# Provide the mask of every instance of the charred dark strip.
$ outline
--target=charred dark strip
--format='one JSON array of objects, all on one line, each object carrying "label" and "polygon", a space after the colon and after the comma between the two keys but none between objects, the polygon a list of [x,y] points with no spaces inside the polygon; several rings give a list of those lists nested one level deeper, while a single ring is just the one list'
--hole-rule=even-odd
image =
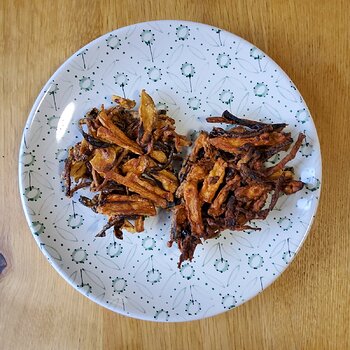
[{"label": "charred dark strip", "polygon": [[89,208],[95,212],[96,212],[96,207],[99,203],[99,199],[98,201],[99,195],[95,195],[92,199],[89,198],[84,196],[80,196],[79,201],[81,204]]},{"label": "charred dark strip", "polygon": [[[119,228],[123,225],[124,221],[124,218],[118,216],[116,217],[112,217],[108,220],[107,224],[105,224],[101,230],[96,236],[97,237],[105,237],[106,235],[106,231],[112,227],[114,227],[114,231],[116,229],[115,226],[119,227]],[[118,236],[117,238],[119,238]]]},{"label": "charred dark strip", "polygon": [[293,159],[294,159],[302,143],[305,138],[305,135],[301,133],[300,133],[296,142],[293,146],[289,154],[286,155],[279,163],[272,167],[268,168],[266,172],[265,171],[266,176],[269,176],[275,172],[281,169],[283,169],[286,164]]},{"label": "charred dark strip", "polygon": [[239,231],[249,230],[256,231],[261,231],[261,228],[257,227],[253,227],[248,225],[242,225],[240,226],[235,226],[234,230]]},{"label": "charred dark strip", "polygon": [[291,138],[278,145],[270,147],[263,151],[262,150],[263,158],[267,160],[276,154],[282,151],[285,151],[291,145],[293,141],[292,138]]},{"label": "charred dark strip", "polygon": [[[209,132],[209,137],[213,138],[215,137],[222,136],[226,136],[228,133],[228,131],[223,129],[223,128],[218,127],[214,127],[210,133]],[[207,118],[207,122],[208,120],[210,118]],[[213,117],[211,118],[215,118],[217,117]]]},{"label": "charred dark strip", "polygon": [[268,132],[273,131],[273,127],[270,125],[266,125],[268,126],[264,126],[257,130],[251,130],[247,129],[242,133],[237,133],[228,131],[227,136],[233,138],[248,138],[258,136],[264,133]]},{"label": "charred dark strip", "polygon": [[268,209],[271,211],[273,210],[277,202],[282,190],[282,188],[284,181],[284,177],[283,175],[279,177],[276,183],[274,192],[272,196],[270,204]]},{"label": "charred dark strip", "polygon": [[170,152],[170,148],[166,143],[162,143],[158,141],[155,141],[153,145],[153,149],[156,150],[162,151],[167,154]]},{"label": "charred dark strip", "polygon": [[242,164],[240,168],[240,171],[243,179],[248,182],[250,181],[254,181],[260,183],[262,183],[266,181],[266,176],[262,173],[254,170],[250,168],[245,164]]},{"label": "charred dark strip", "polygon": [[[141,117],[139,110],[128,110],[134,107],[135,102],[124,98],[113,99],[118,105],[105,109],[103,104],[100,109],[94,108],[88,112],[78,121],[78,126],[82,135],[82,141],[77,142],[69,151],[62,174],[66,195],[71,197],[73,193],[84,187],[90,187],[90,191],[97,194],[91,199],[82,195],[79,200],[81,204],[106,215],[110,219],[97,236],[105,236],[108,229],[113,227],[114,234],[117,238],[122,239],[122,229],[135,229],[138,233],[144,229],[143,221],[147,215],[133,215],[135,211],[130,210],[130,214],[124,217],[120,216],[119,205],[110,205],[108,210],[100,212],[100,206],[107,205],[114,198],[110,195],[140,196],[139,200],[147,206],[146,202],[150,196],[153,200],[150,206],[169,208],[174,204],[174,194],[177,184],[176,173],[172,166],[175,157],[175,153],[180,152],[182,147],[189,145],[184,136],[177,134],[175,130],[175,120],[168,116],[164,110],[154,113],[156,109],[153,99],[142,89],[141,94],[141,106],[144,113]],[[128,203],[132,209],[132,198],[122,203],[126,208]],[[157,176],[153,173],[162,171],[167,168],[167,173]],[[154,156],[149,162],[145,156],[154,152]],[[124,167],[127,162],[134,160],[134,166]],[[72,184],[73,177],[76,183],[74,188]],[[156,215],[156,210],[151,210],[152,215]],[[140,152],[132,152],[140,148]],[[128,220],[136,220],[135,224]],[[137,143],[142,143],[141,147]],[[102,147],[105,151],[101,152]]]},{"label": "charred dark strip", "polygon": [[80,127],[80,132],[81,132],[85,140],[94,147],[97,148],[106,148],[112,146],[112,144],[105,142],[94,137],[88,134],[81,128]]},{"label": "charred dark strip", "polygon": [[66,160],[65,161],[63,176],[65,188],[65,192],[66,196],[71,197],[71,178],[70,174],[72,163],[72,149],[69,149],[68,154],[69,154]]},{"label": "charred dark strip", "polygon": [[209,135],[211,138],[221,136],[232,138],[246,138],[255,137],[260,135],[266,132],[269,132],[274,131],[272,125],[267,125],[257,129],[246,129],[242,132],[235,132],[235,128],[234,128],[227,130],[222,129],[217,127],[212,130]]},{"label": "charred dark strip", "polygon": [[82,181],[79,183],[70,190],[70,195],[74,195],[72,194],[74,193],[80,189],[83,188],[87,187],[91,185],[91,181]]},{"label": "charred dark strip", "polygon": [[162,170],[168,168],[171,164],[172,166],[174,154],[175,148],[173,144],[170,148],[170,153],[169,151],[167,162],[163,164],[156,164],[158,165],[154,168],[150,168],[150,173]]},{"label": "charred dark strip", "polygon": [[248,127],[251,129],[260,129],[264,127],[270,127],[275,131],[280,131],[286,127],[288,125],[284,123],[272,124],[271,124],[255,121],[247,119],[239,118],[235,116],[228,111],[224,111],[221,117],[210,117],[206,118],[207,122],[212,123],[223,123]]},{"label": "charred dark strip", "polygon": [[258,129],[267,126],[271,126],[274,131],[279,131],[285,128],[287,125],[286,123],[270,124],[257,121],[255,121],[247,119],[239,118],[235,116],[228,111],[226,111],[228,110],[224,111],[222,115],[223,117],[237,125],[240,125],[248,127],[252,129]]},{"label": "charred dark strip", "polygon": [[99,113],[98,109],[96,108],[91,109],[89,112],[86,113],[85,117],[91,119],[96,119]]},{"label": "charred dark strip", "polygon": [[179,248],[181,252],[181,253],[178,264],[178,268],[180,268],[182,263],[182,262],[187,260],[192,261],[194,254],[194,252],[198,244],[202,244],[201,240],[197,237],[192,235],[186,235],[184,239],[178,241]]},{"label": "charred dark strip", "polygon": [[[291,135],[282,131],[286,124],[270,124],[237,118],[226,110],[221,117],[207,117],[208,122],[223,122],[235,126],[228,130],[218,127],[214,128],[207,138],[203,137],[203,133],[198,137],[192,152],[183,164],[179,176],[181,183],[176,195],[180,201],[178,207],[182,205],[186,208],[186,217],[176,222],[178,226],[172,227],[171,240],[177,242],[180,252],[179,267],[184,260],[192,260],[196,244],[190,244],[192,236],[202,240],[218,237],[223,230],[228,229],[237,231],[248,230],[260,231],[260,228],[249,225],[250,220],[260,219],[264,220],[275,207],[280,195],[294,193],[302,188],[302,182],[293,179],[293,172],[285,167],[288,161],[294,158],[303,138],[299,136],[289,155],[283,158],[281,162],[272,168],[266,169],[265,162],[269,157],[281,151],[286,151],[292,143]],[[216,159],[221,159],[225,165],[225,176],[220,178],[218,169],[213,170]],[[183,228],[191,219],[191,225],[187,227],[187,237],[179,237],[179,230],[183,233]],[[211,187],[215,191],[209,202],[203,188],[208,192]],[[271,202],[267,203],[270,193],[272,195]],[[190,201],[191,195],[199,197]],[[215,137],[219,138],[218,142],[212,142]],[[190,231],[196,229],[196,236]]]},{"label": "charred dark strip", "polygon": [[184,162],[178,176],[179,178],[180,183],[184,181],[185,178],[191,169],[191,168],[193,164],[189,159],[189,157],[187,157]]}]

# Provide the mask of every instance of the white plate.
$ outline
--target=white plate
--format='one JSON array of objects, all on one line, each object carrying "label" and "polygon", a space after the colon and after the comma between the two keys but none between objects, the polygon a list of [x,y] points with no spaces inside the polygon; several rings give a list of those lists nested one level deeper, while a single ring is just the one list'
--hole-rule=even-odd
[{"label": "white plate", "polygon": [[[33,107],[24,130],[19,159],[19,178],[22,201],[28,224],[40,248],[53,266],[73,287],[99,304],[119,313],[142,319],[161,321],[187,321],[215,315],[244,303],[272,283],[285,269],[298,251],[308,232],[317,208],[321,177],[321,160],[319,142],[313,121],[306,105],[293,83],[275,62],[255,46],[228,32],[202,24],[182,21],[158,21],[138,24],[116,30],[95,40],[70,57],[49,80],[39,95]],[[259,232],[225,232],[217,239],[207,241],[196,249],[194,260],[177,269],[179,252],[175,243],[170,250],[166,245],[169,234],[170,214],[165,212],[146,221],[146,231],[136,236],[125,232],[123,241],[116,241],[111,232],[104,238],[94,238],[106,219],[78,203],[78,193],[71,200],[64,196],[60,178],[67,149],[80,138],[76,123],[91,107],[110,104],[112,94],[120,94],[137,100],[142,87],[149,92],[160,108],[166,108],[175,119],[178,132],[190,134],[195,130],[209,130],[212,126],[205,123],[205,116],[221,114],[226,108],[238,116],[265,121],[287,122],[294,138],[301,130],[308,136],[292,164],[299,178],[307,183],[306,187],[295,195],[282,197],[266,221],[255,221],[263,229]]]}]

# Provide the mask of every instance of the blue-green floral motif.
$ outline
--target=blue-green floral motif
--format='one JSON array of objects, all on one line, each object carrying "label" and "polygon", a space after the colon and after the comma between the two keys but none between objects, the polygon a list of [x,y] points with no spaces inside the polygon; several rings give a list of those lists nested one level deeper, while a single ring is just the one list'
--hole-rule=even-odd
[{"label": "blue-green floral motif", "polygon": [[112,282],[112,286],[115,292],[117,292],[119,294],[125,291],[128,284],[127,283],[126,279],[121,277],[116,277]]},{"label": "blue-green floral motif", "polygon": [[225,309],[232,309],[236,304],[237,303],[235,298],[234,296],[230,294],[226,294],[226,295],[222,297],[221,303]]},{"label": "blue-green floral motif", "polygon": [[123,250],[123,246],[120,244],[116,242],[112,242],[114,243],[110,243],[106,248],[107,252],[107,254],[110,258],[114,258],[120,256]]},{"label": "blue-green floral motif", "polygon": [[124,86],[128,85],[129,79],[127,74],[123,73],[121,73],[117,72],[115,76],[114,75],[115,84],[121,87],[126,87]]},{"label": "blue-green floral motif", "polygon": [[186,263],[184,265],[183,263],[180,269],[180,272],[182,277],[188,280],[192,278],[194,275],[194,269],[190,264]]},{"label": "blue-green floral motif", "polygon": [[36,159],[35,155],[32,154],[32,152],[23,152],[22,157],[22,161],[24,166],[27,167],[31,166],[35,163]]},{"label": "blue-green floral motif", "polygon": [[77,264],[81,264],[85,262],[88,256],[88,254],[86,250],[81,248],[77,249],[74,249],[73,253],[71,254],[72,260],[73,261]]},{"label": "blue-green floral motif", "polygon": [[81,52],[76,55],[79,56],[83,59],[82,60],[84,70],[87,68],[85,58],[86,52],[87,54],[88,49],[86,49]]},{"label": "blue-green floral motif", "polygon": [[186,62],[181,65],[181,71],[182,75],[189,79],[190,89],[191,93],[192,91],[192,84],[191,80],[195,74],[195,67],[191,64]]},{"label": "blue-green floral motif", "polygon": [[310,118],[309,114],[306,110],[305,108],[304,108],[297,111],[295,116],[298,122],[302,124],[306,123]]},{"label": "blue-green floral motif", "polygon": [[155,37],[154,32],[153,34],[151,30],[143,30],[141,34],[140,35],[142,42],[146,44],[149,48],[150,53],[151,57],[151,61],[154,62],[154,59],[152,50],[151,46],[152,46],[155,40]]},{"label": "blue-green floral motif", "polygon": [[149,281],[152,285],[156,283],[160,282],[161,278],[161,274],[160,270],[152,268],[152,269],[148,271],[146,275],[147,281],[148,283]]},{"label": "blue-green floral motif", "polygon": [[187,315],[197,315],[201,309],[201,304],[196,300],[191,299],[186,303],[185,307],[185,311],[189,314]]},{"label": "blue-green floral motif", "polygon": [[158,102],[156,105],[157,109],[159,110],[163,110],[168,111],[169,109],[169,107],[166,103],[162,102]]},{"label": "blue-green floral motif", "polygon": [[263,266],[264,262],[264,260],[262,256],[258,254],[252,254],[248,259],[248,264],[251,268],[256,269],[257,269]]},{"label": "blue-green floral motif", "polygon": [[83,226],[84,219],[82,215],[74,213],[74,214],[69,215],[67,220],[67,226],[68,226],[73,229],[79,228],[82,224]]},{"label": "blue-green floral motif", "polygon": [[303,157],[307,157],[306,158],[311,156],[313,152],[313,146],[308,142],[304,142],[301,146],[300,151]]},{"label": "blue-green floral motif", "polygon": [[30,187],[26,187],[25,190],[24,194],[27,200],[30,201],[36,201],[41,198],[42,193],[40,189],[40,188],[32,186],[28,186]]},{"label": "blue-green floral motif", "polygon": [[216,60],[217,61],[217,65],[221,68],[228,68],[231,63],[231,59],[229,55],[225,53],[219,53]]},{"label": "blue-green floral motif", "polygon": [[216,28],[212,28],[212,32],[213,30],[218,36],[220,46],[224,46],[223,45],[221,38],[221,29]]},{"label": "blue-green floral motif", "polygon": [[201,100],[198,98],[196,97],[192,97],[188,99],[188,103],[187,103],[190,109],[191,108],[193,110],[198,110],[201,106]]},{"label": "blue-green floral motif", "polygon": [[153,44],[155,40],[155,37],[154,32],[153,34],[151,30],[143,30],[141,34],[140,34],[142,42],[146,44],[147,45],[151,45]]},{"label": "blue-green floral motif", "polygon": [[186,62],[181,65],[181,72],[185,77],[189,78],[193,77],[195,73],[195,69],[193,65],[189,63]]},{"label": "blue-green floral motif", "polygon": [[48,125],[50,129],[57,130],[57,124],[60,118],[57,116],[55,115],[53,115],[47,118],[47,125]]},{"label": "blue-green floral motif", "polygon": [[309,177],[311,178],[307,178],[305,184],[306,189],[308,189],[310,191],[315,191],[319,189],[320,187],[320,180],[318,178],[314,177]]},{"label": "blue-green floral motif", "polygon": [[147,69],[147,72],[148,78],[154,82],[156,82],[160,80],[162,75],[161,70],[158,68],[154,66]]},{"label": "blue-green floral motif", "polygon": [[53,83],[50,87],[49,91],[49,95],[53,95],[57,93],[57,91],[59,91],[60,90],[58,85],[57,83]]},{"label": "blue-green floral motif", "polygon": [[94,85],[94,79],[93,81],[90,77],[86,77],[84,76],[80,79],[79,80],[79,85],[81,89],[81,90],[86,91],[91,91],[93,89]]},{"label": "blue-green floral motif", "polygon": [[261,72],[262,70],[261,64],[260,62],[265,56],[265,55],[262,51],[255,47],[252,47],[250,50],[250,57],[258,61],[259,69]]},{"label": "blue-green floral motif", "polygon": [[145,250],[153,250],[155,248],[156,242],[154,238],[147,236],[142,239],[142,245]]},{"label": "blue-green floral motif", "polygon": [[43,223],[39,221],[33,221],[31,227],[33,233],[37,236],[41,235],[45,231],[45,227]]},{"label": "blue-green floral motif", "polygon": [[254,88],[254,92],[255,96],[260,97],[264,97],[268,95],[268,92],[269,90],[266,84],[262,83],[257,83]]},{"label": "blue-green floral motif", "polygon": [[221,259],[216,259],[214,263],[214,266],[216,270],[217,271],[221,273],[222,273],[228,270],[229,266],[229,263],[227,259],[219,258]]},{"label": "blue-green floral motif", "polygon": [[107,47],[111,48],[112,50],[117,49],[121,46],[121,41],[118,37],[117,35],[111,35],[106,39],[107,45]]},{"label": "blue-green floral motif", "polygon": [[260,60],[265,57],[265,54],[259,49],[255,47],[252,47],[250,50],[250,57],[251,57],[256,60]]},{"label": "blue-green floral motif", "polygon": [[127,74],[118,72],[113,77],[116,85],[118,85],[122,90],[124,97],[126,97],[124,87],[128,85],[129,79]]},{"label": "blue-green floral motif", "polygon": [[230,105],[232,102],[234,97],[233,93],[229,90],[224,89],[219,95],[219,100],[225,104]]},{"label": "blue-green floral motif", "polygon": [[286,217],[281,217],[277,222],[281,229],[282,227],[283,231],[287,231],[292,227],[292,223],[291,219],[290,219]]},{"label": "blue-green floral motif", "polygon": [[184,40],[188,39],[188,38],[190,34],[190,30],[188,26],[181,25],[176,28],[176,36],[177,36],[179,40]]}]

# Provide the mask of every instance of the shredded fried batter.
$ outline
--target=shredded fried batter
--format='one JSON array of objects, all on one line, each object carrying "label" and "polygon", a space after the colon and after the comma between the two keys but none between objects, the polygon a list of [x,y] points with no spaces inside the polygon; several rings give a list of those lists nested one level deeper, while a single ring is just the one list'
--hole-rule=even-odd
[{"label": "shredded fried batter", "polygon": [[153,216],[157,214],[156,208],[167,208],[173,205],[174,196],[179,184],[177,175],[173,167],[173,157],[185,146],[189,146],[190,142],[183,136],[175,132],[175,121],[163,111],[157,111],[153,99],[142,89],[139,111],[133,110],[136,105],[135,101],[113,95],[112,100],[118,105],[106,110],[102,104],[100,111],[96,107],[90,111],[78,122],[83,139],[69,149],[62,176],[64,180],[66,194],[69,198],[79,189],[89,187],[89,191],[97,193],[92,199],[81,196],[79,202],[97,212],[108,216],[108,222],[96,236],[105,236],[108,229],[113,227],[114,233],[117,238],[123,238],[123,229],[132,232],[142,232],[144,228],[144,221],[147,216]]},{"label": "shredded fried batter", "polygon": [[248,225],[249,221],[256,219],[265,219],[270,211],[274,208],[280,195],[285,194],[290,195],[302,189],[303,182],[293,179],[294,175],[293,169],[285,167],[288,162],[294,158],[305,137],[301,133],[291,150],[278,164],[267,168],[264,163],[272,156],[281,151],[287,151],[293,141],[290,134],[283,131],[287,124],[268,124],[245,119],[241,119],[225,111],[221,117],[210,117],[206,120],[211,123],[221,122],[233,125],[232,129],[213,128],[212,133],[201,132],[194,145],[191,153],[184,162],[179,175],[181,183],[176,192],[179,204],[173,208],[173,218],[169,246],[176,242],[181,253],[178,266],[185,260],[192,260],[196,246],[203,240],[216,237],[225,229],[238,230],[252,229],[261,230]]}]

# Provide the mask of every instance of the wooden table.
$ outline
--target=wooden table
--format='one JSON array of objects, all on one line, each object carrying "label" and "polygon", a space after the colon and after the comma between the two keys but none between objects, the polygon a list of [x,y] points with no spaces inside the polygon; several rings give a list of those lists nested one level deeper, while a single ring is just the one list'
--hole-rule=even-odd
[{"label": "wooden table", "polygon": [[[0,349],[11,349],[214,349],[350,349],[350,249],[350,188],[349,163],[350,143],[347,138],[350,124],[349,24],[350,6],[349,1],[235,1],[223,0],[219,2],[207,0],[97,1],[48,0],[36,1],[2,0],[0,5],[1,41],[0,68],[1,72],[0,203],[1,222],[0,241]],[[323,185],[322,198],[315,223],[300,253],[282,277],[262,294],[237,309],[209,319],[182,324],[158,324],[130,319],[101,308],[71,288],[51,267],[43,257],[29,231],[21,208],[17,178],[18,151],[22,130],[31,106],[44,83],[65,59],[91,40],[113,29],[137,22],[155,19],[183,19],[207,23],[231,31],[255,44],[279,63],[297,85],[308,104],[318,129],[323,155]]]}]

